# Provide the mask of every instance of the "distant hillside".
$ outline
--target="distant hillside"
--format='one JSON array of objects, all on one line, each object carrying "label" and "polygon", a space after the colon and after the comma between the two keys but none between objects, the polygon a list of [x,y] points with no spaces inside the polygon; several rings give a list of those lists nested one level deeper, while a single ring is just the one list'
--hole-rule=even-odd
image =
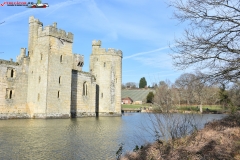
[{"label": "distant hillside", "polygon": [[155,93],[155,90],[149,89],[130,89],[132,90],[126,89],[122,89],[121,94],[122,98],[129,97],[134,101],[146,101],[146,98],[149,92],[151,92]]}]

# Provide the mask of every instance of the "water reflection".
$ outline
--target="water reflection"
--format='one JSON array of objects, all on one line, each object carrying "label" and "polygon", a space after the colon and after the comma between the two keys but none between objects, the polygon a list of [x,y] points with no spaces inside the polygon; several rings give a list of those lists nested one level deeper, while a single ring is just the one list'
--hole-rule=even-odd
[{"label": "water reflection", "polygon": [[[132,113],[134,114],[126,114],[121,117],[109,117],[89,118],[67,119],[31,119],[9,120],[0,120],[0,159],[56,159],[114,159],[120,143],[124,143],[124,151],[133,149],[135,145],[140,145],[147,141],[151,141],[154,139],[149,132],[144,132],[144,125],[151,125],[148,114]],[[222,115],[204,115],[204,117],[198,117],[204,120],[199,127],[202,127],[205,122],[213,119],[218,119],[222,117]]]}]

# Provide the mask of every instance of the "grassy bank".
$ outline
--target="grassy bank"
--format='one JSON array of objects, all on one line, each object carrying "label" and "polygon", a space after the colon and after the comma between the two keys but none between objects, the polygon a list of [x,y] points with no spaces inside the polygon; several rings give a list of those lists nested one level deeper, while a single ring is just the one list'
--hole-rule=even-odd
[{"label": "grassy bank", "polygon": [[[202,107],[203,111],[208,112],[218,112],[223,111],[221,112],[226,111],[219,105],[202,105]],[[182,106],[176,108],[177,110],[182,111],[200,111],[200,107],[199,105],[195,105],[191,106],[182,105]]]},{"label": "grassy bank", "polygon": [[[122,104],[122,108],[125,109],[134,109],[147,108],[151,107],[154,110],[156,107],[157,109],[159,108],[149,103],[145,103],[147,104]],[[189,106],[185,105],[180,105],[182,106],[178,106],[171,108],[175,110],[175,111],[179,111],[180,113],[185,111],[189,111],[196,112],[200,111],[200,107],[197,105],[193,105]],[[219,105],[202,105],[203,111],[204,112],[209,112],[214,113],[219,112],[223,112],[227,111],[224,109]]]},{"label": "grassy bank", "polygon": [[135,150],[135,152],[130,152],[123,156],[120,160],[155,160],[159,159],[170,160],[186,159],[193,160],[204,159],[208,160],[213,159],[240,159],[240,114],[234,114],[236,115],[231,115],[221,120],[210,122],[205,125],[204,129],[193,132],[191,135],[177,139],[173,140],[165,141],[159,141],[152,144],[147,144],[141,149]]},{"label": "grassy bank", "polygon": [[140,105],[128,104],[122,104],[122,108],[127,109],[138,109],[144,106]]}]

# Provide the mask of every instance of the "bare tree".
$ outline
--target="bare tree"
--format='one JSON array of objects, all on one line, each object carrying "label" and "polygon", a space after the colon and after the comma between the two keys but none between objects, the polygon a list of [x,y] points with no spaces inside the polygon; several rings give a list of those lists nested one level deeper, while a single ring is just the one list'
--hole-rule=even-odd
[{"label": "bare tree", "polygon": [[181,97],[183,97],[186,101],[187,104],[190,105],[190,103],[194,103],[194,83],[193,83],[196,78],[197,77],[193,74],[189,73],[184,73],[186,74],[182,74],[175,82],[175,84],[180,90]]},{"label": "bare tree", "polygon": [[128,88],[132,88],[133,89],[137,88],[137,84],[134,82],[128,82],[124,85]]},{"label": "bare tree", "polygon": [[222,82],[230,82],[228,81],[236,82],[240,77],[240,0],[171,0],[170,5],[176,9],[174,15],[174,17],[182,22],[188,22],[190,27],[186,29],[182,38],[176,40],[176,44],[174,48],[172,48],[174,52],[172,55],[174,61],[174,65],[179,69],[184,69],[189,67],[193,67],[205,72],[204,76],[210,80]]},{"label": "bare tree", "polygon": [[169,113],[167,112],[171,111],[169,110],[176,106],[177,103],[176,100],[174,93],[174,88],[169,80],[165,80],[167,81],[160,81],[159,85],[156,89],[156,92],[154,96],[154,104],[158,106],[161,110],[161,111]]}]

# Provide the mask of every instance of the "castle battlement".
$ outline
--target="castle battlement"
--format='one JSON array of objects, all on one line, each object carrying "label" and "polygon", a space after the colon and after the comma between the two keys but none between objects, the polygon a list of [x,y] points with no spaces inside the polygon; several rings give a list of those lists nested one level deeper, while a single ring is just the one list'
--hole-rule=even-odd
[{"label": "castle battlement", "polygon": [[38,31],[39,37],[44,36],[52,36],[58,38],[59,38],[68,42],[71,42],[72,44],[73,40],[73,34],[71,32],[65,33],[67,32],[61,29],[55,28],[57,27],[55,22],[53,26],[47,26],[43,28],[40,26]]},{"label": "castle battlement", "polygon": [[[79,63],[80,61],[80,63],[84,63],[84,55],[77,54],[73,54],[73,61]],[[82,66],[83,64],[80,65]]]},{"label": "castle battlement", "polygon": [[117,55],[122,57],[122,52],[121,50],[117,50],[113,48],[109,48],[107,49],[103,48],[99,48],[101,47],[101,42],[100,40],[96,41],[98,40],[93,40],[92,43],[93,52],[99,54],[108,54]]},{"label": "castle battlement", "polygon": [[101,47],[101,41],[99,39],[98,41],[94,40],[92,42],[92,46],[97,46]]},{"label": "castle battlement", "polygon": [[114,54],[112,55],[116,54],[120,56],[122,56],[122,51],[121,50],[117,50],[113,48],[108,48],[107,52],[106,50],[107,54]]},{"label": "castle battlement", "polygon": [[34,18],[34,16],[30,16],[32,17],[29,17],[29,23],[34,23],[39,25],[43,25],[43,23],[39,21],[39,20]]},{"label": "castle battlement", "polygon": [[11,59],[10,61],[6,60],[0,59],[0,66],[2,64],[13,65],[18,66],[19,64],[19,63],[11,61],[13,60]]}]

